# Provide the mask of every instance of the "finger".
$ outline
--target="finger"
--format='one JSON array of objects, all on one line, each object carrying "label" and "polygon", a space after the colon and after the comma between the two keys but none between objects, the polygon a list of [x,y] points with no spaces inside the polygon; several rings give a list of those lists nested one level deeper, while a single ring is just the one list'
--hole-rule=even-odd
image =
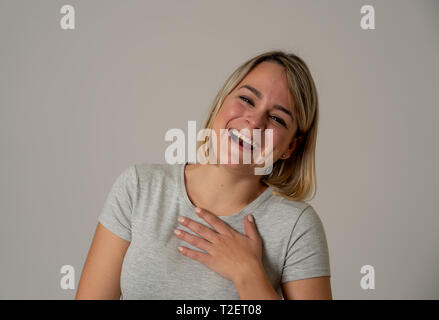
[{"label": "finger", "polygon": [[186,217],[179,217],[178,222],[201,236],[205,239],[212,243],[215,243],[218,237],[218,233],[213,230],[202,224],[192,220]]},{"label": "finger", "polygon": [[248,215],[245,217],[244,228],[245,232],[248,237],[253,240],[259,240],[260,238],[260,237],[255,224],[254,218],[252,215]]},{"label": "finger", "polygon": [[182,230],[176,229],[175,228],[174,232],[178,238],[183,240],[191,244],[196,247],[201,249],[209,253],[211,248],[211,244],[208,241],[193,235],[189,233]]},{"label": "finger", "polygon": [[178,248],[179,252],[188,257],[195,260],[200,262],[208,266],[209,262],[209,255],[204,253],[193,250],[183,246],[179,246]]},{"label": "finger", "polygon": [[204,209],[199,208],[195,208],[195,213],[204,220],[215,229],[218,233],[223,234],[231,234],[234,230],[222,220],[212,213]]}]

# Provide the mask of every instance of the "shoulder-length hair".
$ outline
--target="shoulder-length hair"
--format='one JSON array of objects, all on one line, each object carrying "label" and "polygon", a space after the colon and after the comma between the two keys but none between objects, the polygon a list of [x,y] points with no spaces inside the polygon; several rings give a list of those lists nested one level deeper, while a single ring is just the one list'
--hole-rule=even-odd
[{"label": "shoulder-length hair", "polygon": [[[318,98],[315,84],[309,69],[304,61],[294,53],[288,53],[278,50],[263,53],[243,63],[230,75],[217,94],[211,105],[207,118],[203,126],[204,129],[212,129],[213,122],[225,99],[246,76],[255,67],[260,63],[266,61],[277,63],[285,69],[289,90],[294,102],[293,115],[296,120],[298,128],[294,138],[302,137],[302,139],[288,159],[279,159],[275,162],[271,173],[261,177],[261,181],[272,188],[272,193],[294,201],[308,201],[313,199],[317,188],[315,158],[315,153],[318,123]],[[197,150],[207,141],[208,137],[203,141],[198,142]],[[307,197],[314,191],[311,199]]]}]

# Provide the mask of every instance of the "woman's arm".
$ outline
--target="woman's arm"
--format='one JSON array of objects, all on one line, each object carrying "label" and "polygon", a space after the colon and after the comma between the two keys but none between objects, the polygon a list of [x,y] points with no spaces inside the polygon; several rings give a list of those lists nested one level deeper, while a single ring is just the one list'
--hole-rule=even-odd
[{"label": "woman's arm", "polygon": [[121,295],[120,278],[122,264],[126,251],[131,243],[118,237],[108,230],[102,224],[98,223],[97,227],[82,273],[76,294],[75,299],[98,300],[103,299],[108,300],[112,299],[119,300]]},{"label": "woman's arm", "polygon": [[324,276],[318,277],[305,279],[286,282],[281,285],[283,295],[285,300],[332,300],[332,296],[330,280],[330,276]]}]

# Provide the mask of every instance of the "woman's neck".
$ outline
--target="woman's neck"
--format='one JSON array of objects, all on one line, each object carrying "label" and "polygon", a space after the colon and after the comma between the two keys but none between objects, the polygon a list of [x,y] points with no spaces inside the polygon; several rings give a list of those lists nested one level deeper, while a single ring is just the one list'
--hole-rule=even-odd
[{"label": "woman's neck", "polygon": [[220,216],[231,215],[237,213],[258,197],[268,187],[260,181],[261,177],[245,171],[237,167],[217,165],[188,164],[185,169],[185,180],[188,196],[193,204]]}]

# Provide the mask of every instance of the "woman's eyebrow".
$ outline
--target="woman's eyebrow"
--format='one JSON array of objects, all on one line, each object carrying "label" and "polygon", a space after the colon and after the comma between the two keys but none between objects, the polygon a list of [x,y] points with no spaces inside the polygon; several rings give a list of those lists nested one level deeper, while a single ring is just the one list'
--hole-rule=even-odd
[{"label": "woman's eyebrow", "polygon": [[[237,90],[244,88],[248,89],[260,99],[264,98],[263,97],[263,94],[259,91],[253,87],[249,85],[243,85]],[[274,105],[275,108],[281,111],[290,116],[290,117],[293,121],[293,116],[290,110],[280,105]]]}]

